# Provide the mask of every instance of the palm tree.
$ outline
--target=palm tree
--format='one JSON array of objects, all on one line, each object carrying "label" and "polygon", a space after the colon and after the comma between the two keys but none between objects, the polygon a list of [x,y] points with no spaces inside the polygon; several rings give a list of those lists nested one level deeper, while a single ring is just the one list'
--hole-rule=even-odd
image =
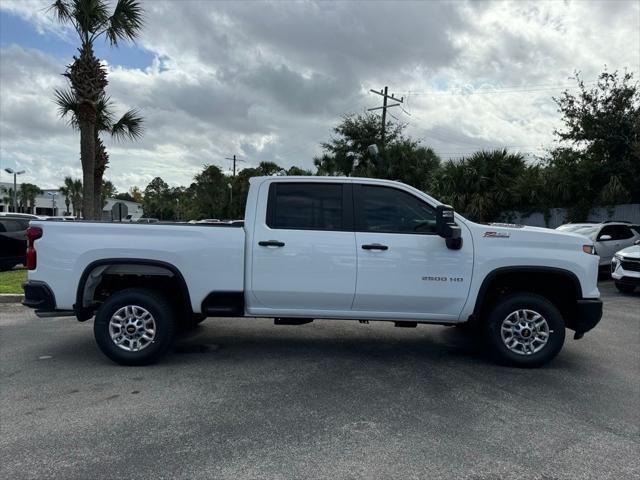
[{"label": "palm tree", "polygon": [[20,187],[18,194],[20,201],[21,210],[28,206],[29,212],[27,213],[32,213],[35,206],[35,200],[37,196],[42,194],[43,192],[39,187],[33,184],[27,183],[23,183]]},{"label": "palm tree", "polygon": [[103,181],[102,185],[100,201],[100,212],[105,207],[108,199],[114,197],[117,193],[117,189],[111,181],[107,180]]},{"label": "palm tree", "polygon": [[[94,210],[96,216],[101,216],[103,205],[101,189],[103,185],[103,177],[109,161],[109,157],[103,142],[99,135],[101,133],[106,133],[116,140],[134,140],[141,137],[143,130],[143,120],[137,109],[131,109],[124,113],[120,119],[115,122],[115,115],[113,111],[113,102],[107,97],[103,95],[98,101],[96,111],[95,136],[96,156],[94,170],[94,188],[93,192]],[[72,90],[55,90],[55,101],[59,108],[59,114],[63,118],[70,114],[69,124],[75,129],[79,129],[79,101]]]},{"label": "palm tree", "polygon": [[[81,218],[83,199],[83,188],[82,181],[79,179],[72,180],[69,176],[70,182],[69,184],[71,201],[73,205],[74,209],[73,215],[77,218]],[[66,184],[66,178],[65,181]]]},{"label": "palm tree", "polygon": [[65,205],[66,207],[65,214],[70,214],[70,206],[72,193],[72,189],[73,179],[67,175],[64,180],[64,185],[59,188],[60,193],[64,196],[65,200]]},{"label": "palm tree", "polygon": [[10,207],[13,201],[13,189],[9,187],[0,187],[0,194],[2,194],[2,197],[0,197],[2,201],[6,206],[6,211],[8,212],[10,211]]},{"label": "palm tree", "polygon": [[117,46],[120,40],[134,40],[142,27],[142,9],[137,0],[118,0],[113,11],[109,16],[109,3],[105,0],[57,0],[50,6],[59,22],[72,25],[80,40],[79,56],[74,58],[74,62],[68,66],[64,75],[69,79],[71,87],[77,106],[75,112],[80,133],[80,152],[83,174],[84,219],[96,219],[95,204],[96,134],[98,103],[104,96],[104,90],[107,84],[106,71],[95,56],[93,48],[94,41],[103,35],[112,46]]}]

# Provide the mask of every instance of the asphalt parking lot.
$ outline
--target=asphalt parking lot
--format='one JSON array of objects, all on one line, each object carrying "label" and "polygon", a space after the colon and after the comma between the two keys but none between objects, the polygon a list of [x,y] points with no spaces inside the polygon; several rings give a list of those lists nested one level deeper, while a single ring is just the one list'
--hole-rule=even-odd
[{"label": "asphalt parking lot", "polygon": [[171,354],[158,365],[134,368],[114,365],[98,352],[92,336],[92,322],[80,323],[71,318],[39,319],[20,305],[0,305],[0,478],[81,478],[221,478],[316,479],[329,478],[404,479],[448,478],[489,479],[639,479],[640,426],[640,295],[619,295],[610,281],[600,284],[606,308],[602,323],[578,342],[569,336],[562,352],[554,362],[542,369],[524,370],[496,366],[483,355],[473,338],[455,328],[436,326],[401,329],[389,324],[325,321],[299,326],[276,326],[268,319],[209,319],[198,328],[179,337]]}]

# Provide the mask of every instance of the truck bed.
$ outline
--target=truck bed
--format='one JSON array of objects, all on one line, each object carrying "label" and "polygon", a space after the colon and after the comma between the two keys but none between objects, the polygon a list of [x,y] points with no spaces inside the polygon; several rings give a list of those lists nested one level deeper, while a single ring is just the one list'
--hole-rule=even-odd
[{"label": "truck bed", "polygon": [[76,302],[78,281],[93,262],[122,259],[142,259],[171,264],[179,270],[189,286],[190,301],[194,312],[200,312],[202,301],[210,291],[243,291],[244,271],[244,248],[245,232],[242,226],[223,224],[187,224],[165,223],[143,224],[89,222],[53,222],[34,220],[29,224],[43,229],[43,237],[36,241],[38,260],[36,269],[30,272],[29,280],[46,279],[49,285],[56,293],[56,309],[72,309]]}]

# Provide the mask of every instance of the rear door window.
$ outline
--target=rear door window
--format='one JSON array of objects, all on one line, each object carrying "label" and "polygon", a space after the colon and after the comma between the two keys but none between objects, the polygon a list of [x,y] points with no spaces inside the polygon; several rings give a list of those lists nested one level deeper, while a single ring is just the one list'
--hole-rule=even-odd
[{"label": "rear door window", "polygon": [[345,185],[338,183],[304,183],[283,182],[270,185],[267,217],[267,224],[270,228],[279,229],[318,230],[344,230],[351,228],[346,214],[349,209],[344,206],[349,203],[345,198]]}]

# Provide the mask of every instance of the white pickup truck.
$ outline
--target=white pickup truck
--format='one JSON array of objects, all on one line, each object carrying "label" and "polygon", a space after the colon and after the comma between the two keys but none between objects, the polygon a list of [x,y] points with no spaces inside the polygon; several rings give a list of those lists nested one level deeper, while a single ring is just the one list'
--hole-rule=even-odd
[{"label": "white pickup truck", "polygon": [[603,315],[597,282],[599,259],[587,237],[548,229],[505,225],[482,225],[467,220],[428,195],[402,183],[376,179],[325,177],[259,177],[251,179],[244,224],[134,224],[31,221],[27,236],[28,281],[24,285],[26,305],[35,309],[39,316],[75,315],[80,322],[94,317],[94,335],[102,352],[117,363],[135,365],[154,362],[169,346],[176,328],[216,316],[273,317],[276,324],[295,325],[322,319],[394,321],[396,326],[414,327],[418,324],[465,324],[480,332],[499,361],[519,366],[540,366],[557,355],[565,340],[565,327],[574,330],[576,339],[594,327]]}]

